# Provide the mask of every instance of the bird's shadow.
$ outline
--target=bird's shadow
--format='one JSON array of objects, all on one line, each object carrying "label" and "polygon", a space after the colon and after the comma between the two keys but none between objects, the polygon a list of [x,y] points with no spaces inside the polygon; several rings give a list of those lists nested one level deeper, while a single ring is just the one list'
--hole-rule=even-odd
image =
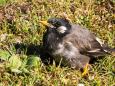
[{"label": "bird's shadow", "polygon": [[45,53],[44,47],[43,47],[41,43],[41,45],[27,44],[19,43],[15,43],[17,44],[14,44],[16,51],[17,54],[21,54],[23,51],[25,55],[26,53],[27,56],[34,55],[40,57],[41,61],[46,65],[52,64],[53,60],[49,54]]}]

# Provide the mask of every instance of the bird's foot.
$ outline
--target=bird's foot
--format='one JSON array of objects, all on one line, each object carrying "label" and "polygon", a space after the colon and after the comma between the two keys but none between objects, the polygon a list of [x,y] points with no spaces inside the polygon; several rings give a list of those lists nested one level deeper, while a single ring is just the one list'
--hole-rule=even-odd
[{"label": "bird's foot", "polygon": [[82,77],[83,76],[84,76],[88,74],[88,68],[89,64],[87,63],[83,69]]}]

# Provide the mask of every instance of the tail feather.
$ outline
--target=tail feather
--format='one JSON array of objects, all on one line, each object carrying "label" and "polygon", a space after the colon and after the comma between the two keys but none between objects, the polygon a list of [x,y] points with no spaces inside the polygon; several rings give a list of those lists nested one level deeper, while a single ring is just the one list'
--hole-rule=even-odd
[{"label": "tail feather", "polygon": [[115,56],[115,48],[111,48],[107,47],[109,48],[104,48],[104,51],[114,56]]},{"label": "tail feather", "polygon": [[102,43],[104,44],[101,44],[101,46],[104,51],[105,52],[114,56],[115,56],[115,48],[111,48],[107,45],[109,44]]},{"label": "tail feather", "polygon": [[[112,55],[115,56],[115,48],[111,48],[108,46],[109,45],[101,41],[101,38],[100,40],[97,36],[96,39],[101,46],[102,47],[102,51],[105,51],[101,53],[105,53],[104,52]],[[100,50],[99,52],[101,52]]]},{"label": "tail feather", "polygon": [[95,57],[104,56],[105,54],[109,54],[115,56],[115,48],[111,48],[107,46],[105,47],[105,46],[101,48],[103,49],[96,49],[88,51],[87,50],[87,54]]}]

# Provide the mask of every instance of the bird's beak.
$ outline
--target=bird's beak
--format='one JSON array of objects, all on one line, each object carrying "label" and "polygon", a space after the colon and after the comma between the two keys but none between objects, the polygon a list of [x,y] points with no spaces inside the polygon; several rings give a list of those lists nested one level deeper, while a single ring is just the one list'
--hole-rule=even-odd
[{"label": "bird's beak", "polygon": [[50,24],[46,21],[39,21],[40,23],[46,26],[50,26]]}]

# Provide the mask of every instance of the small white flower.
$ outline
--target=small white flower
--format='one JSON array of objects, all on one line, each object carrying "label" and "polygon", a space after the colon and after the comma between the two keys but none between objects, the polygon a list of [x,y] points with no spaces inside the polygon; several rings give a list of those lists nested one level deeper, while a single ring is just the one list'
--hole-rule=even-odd
[{"label": "small white flower", "polygon": [[80,83],[79,82],[78,86],[86,86],[84,84]]},{"label": "small white flower", "polygon": [[5,33],[6,34],[1,34],[0,37],[0,41],[5,41],[7,36],[9,35]]},{"label": "small white flower", "polygon": [[89,80],[93,80],[94,78],[94,76],[89,76]]}]

